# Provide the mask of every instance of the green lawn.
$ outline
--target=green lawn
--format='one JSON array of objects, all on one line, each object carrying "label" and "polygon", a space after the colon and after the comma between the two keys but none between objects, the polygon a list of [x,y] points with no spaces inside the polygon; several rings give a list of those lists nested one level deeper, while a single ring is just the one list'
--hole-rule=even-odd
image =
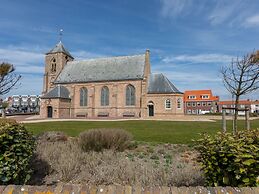
[{"label": "green lawn", "polygon": [[[158,142],[181,144],[187,144],[192,143],[192,139],[196,139],[199,137],[198,133],[206,132],[211,134],[215,134],[216,132],[221,130],[221,121],[211,122],[189,122],[167,121],[139,121],[133,120],[135,121],[73,121],[51,122],[34,123],[26,124],[25,125],[29,130],[35,134],[38,134],[45,131],[55,131],[53,130],[63,131],[67,134],[71,136],[77,136],[80,132],[91,129],[98,128],[117,128],[124,129],[128,131],[133,134],[135,140],[139,141],[159,143]],[[251,128],[259,128],[259,120],[252,120],[251,123]],[[239,129],[243,129],[245,121],[239,121],[238,123]],[[227,121],[228,131],[232,126],[232,121]]]}]

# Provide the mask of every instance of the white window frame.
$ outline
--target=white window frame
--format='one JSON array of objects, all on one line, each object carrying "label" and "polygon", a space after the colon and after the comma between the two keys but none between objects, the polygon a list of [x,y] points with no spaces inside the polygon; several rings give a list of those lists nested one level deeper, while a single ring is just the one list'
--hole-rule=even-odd
[{"label": "white window frame", "polygon": [[188,99],[196,99],[196,96],[194,95],[190,95],[189,94]]},{"label": "white window frame", "polygon": [[183,99],[179,98],[177,100],[177,109],[182,109],[182,100]]},{"label": "white window frame", "polygon": [[[171,99],[166,99],[165,102],[165,109],[168,110],[172,109],[172,103]],[[168,105],[169,105],[169,106],[168,107]]]},{"label": "white window frame", "polygon": [[207,94],[203,94],[202,97],[202,99],[209,99],[209,95]]}]

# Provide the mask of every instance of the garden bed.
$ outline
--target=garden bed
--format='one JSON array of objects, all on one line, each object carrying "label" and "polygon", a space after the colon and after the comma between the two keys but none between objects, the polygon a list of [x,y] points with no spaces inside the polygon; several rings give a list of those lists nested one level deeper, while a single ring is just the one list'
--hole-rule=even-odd
[{"label": "garden bed", "polygon": [[109,185],[113,184],[126,185],[159,186],[200,186],[204,185],[204,178],[199,165],[196,161],[197,153],[191,148],[186,145],[166,144],[158,144],[154,145],[146,143],[132,143],[131,148],[122,152],[118,152],[111,150],[104,150],[101,152],[83,152],[78,143],[78,139],[74,137],[67,137],[61,134],[57,137],[51,138],[47,136],[41,136],[37,141],[37,146],[32,164],[34,173],[29,184],[42,184],[55,185],[59,183],[87,184],[96,185]]}]

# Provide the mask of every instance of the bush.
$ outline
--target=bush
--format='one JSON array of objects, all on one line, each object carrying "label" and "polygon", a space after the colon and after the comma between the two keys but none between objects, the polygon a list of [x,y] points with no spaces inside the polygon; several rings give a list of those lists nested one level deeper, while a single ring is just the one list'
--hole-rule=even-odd
[{"label": "bush", "polygon": [[1,120],[0,129],[0,184],[24,184],[29,180],[31,171],[29,167],[30,160],[33,154],[34,145],[34,141],[32,136],[25,128],[25,127],[13,121]]},{"label": "bush", "polygon": [[79,144],[84,151],[96,151],[98,152],[103,150],[104,149],[111,149],[117,151],[122,151],[129,147],[131,142],[132,138],[131,134],[123,130],[119,129],[94,129],[92,130],[86,131],[79,134]]},{"label": "bush", "polygon": [[228,133],[218,133],[214,138],[206,134],[203,135],[202,139],[198,140],[199,145],[195,148],[200,152],[200,157],[199,159],[202,164],[205,175],[206,183],[209,186],[256,186],[256,180],[259,175],[259,146],[258,142],[259,138],[259,130],[244,131],[240,131],[235,135]]},{"label": "bush", "polygon": [[43,142],[47,141],[50,142],[63,141],[67,141],[68,139],[68,137],[64,132],[60,131],[47,131],[45,132],[44,132],[38,135],[37,138],[38,141],[43,141]]}]

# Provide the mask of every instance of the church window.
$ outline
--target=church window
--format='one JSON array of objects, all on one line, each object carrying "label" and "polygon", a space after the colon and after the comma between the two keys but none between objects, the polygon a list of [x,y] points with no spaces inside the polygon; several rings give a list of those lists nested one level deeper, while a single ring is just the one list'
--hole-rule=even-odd
[{"label": "church window", "polygon": [[135,105],[135,87],[131,85],[128,85],[126,88],[126,105],[129,106]]},{"label": "church window", "polygon": [[107,86],[104,86],[101,90],[101,106],[108,106],[109,104],[109,90]]},{"label": "church window", "polygon": [[171,109],[171,100],[169,99],[168,98],[165,102],[165,109]]},{"label": "church window", "polygon": [[177,101],[177,108],[180,109],[181,109],[181,108],[182,104],[181,106],[182,102],[181,98],[178,98]]},{"label": "church window", "polygon": [[86,88],[84,87],[80,89],[80,106],[87,106],[87,102],[88,96],[87,97],[88,92]]}]

